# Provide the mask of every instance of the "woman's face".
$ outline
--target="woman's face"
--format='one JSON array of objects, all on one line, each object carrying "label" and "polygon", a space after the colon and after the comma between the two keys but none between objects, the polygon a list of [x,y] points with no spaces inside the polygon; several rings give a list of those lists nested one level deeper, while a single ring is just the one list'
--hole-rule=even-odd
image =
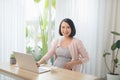
[{"label": "woman's face", "polygon": [[71,28],[69,24],[65,22],[62,22],[61,27],[61,32],[64,37],[69,37],[69,36],[71,33]]}]

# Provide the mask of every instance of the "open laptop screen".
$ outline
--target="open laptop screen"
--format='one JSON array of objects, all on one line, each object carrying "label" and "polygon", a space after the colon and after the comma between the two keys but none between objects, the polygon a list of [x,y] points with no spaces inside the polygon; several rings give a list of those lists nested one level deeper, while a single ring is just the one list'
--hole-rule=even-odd
[{"label": "open laptop screen", "polygon": [[17,63],[19,67],[20,68],[34,72],[39,73],[41,73],[45,72],[50,71],[50,68],[46,68],[42,67],[40,71],[36,64],[36,61],[35,61],[33,56],[31,54],[27,54],[19,52],[14,52],[16,51],[12,52],[16,55],[15,56]]}]

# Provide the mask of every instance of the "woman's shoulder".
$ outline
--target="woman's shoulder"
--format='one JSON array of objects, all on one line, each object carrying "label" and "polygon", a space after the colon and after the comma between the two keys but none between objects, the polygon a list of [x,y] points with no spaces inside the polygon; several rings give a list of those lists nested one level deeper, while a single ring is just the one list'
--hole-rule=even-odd
[{"label": "woman's shoulder", "polygon": [[79,39],[78,38],[74,38],[73,40],[73,44],[78,46],[83,45],[83,42]]},{"label": "woman's shoulder", "polygon": [[81,40],[77,38],[73,38],[73,41],[77,43],[80,42],[81,42]]}]

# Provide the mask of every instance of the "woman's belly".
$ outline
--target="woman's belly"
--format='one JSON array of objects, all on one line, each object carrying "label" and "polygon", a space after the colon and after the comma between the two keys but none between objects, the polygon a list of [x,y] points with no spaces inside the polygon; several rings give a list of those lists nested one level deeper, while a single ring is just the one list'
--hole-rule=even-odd
[{"label": "woman's belly", "polygon": [[62,68],[64,68],[65,64],[71,60],[70,58],[61,57],[57,57],[57,58],[54,63],[54,66]]}]

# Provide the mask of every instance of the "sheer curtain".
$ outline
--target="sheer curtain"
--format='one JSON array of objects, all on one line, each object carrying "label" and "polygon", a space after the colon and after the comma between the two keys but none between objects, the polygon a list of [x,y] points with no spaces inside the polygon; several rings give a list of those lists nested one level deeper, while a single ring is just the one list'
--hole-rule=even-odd
[{"label": "sheer curtain", "polygon": [[[104,65],[102,54],[103,54],[105,50],[110,51],[113,40],[112,34],[109,32],[114,31],[120,32],[120,24],[118,24],[120,20],[120,14],[119,16],[120,12],[120,8],[119,4],[120,6],[120,1],[118,0],[107,0],[103,1],[105,0],[101,0],[99,1],[98,16],[98,25],[97,32],[98,30],[97,35],[98,35],[97,38],[98,40],[96,45],[97,47],[96,49],[98,54],[96,56],[96,61],[98,61],[98,64],[97,62],[96,65],[97,69],[96,67],[96,73],[99,75],[104,76],[105,73],[107,73],[106,69]],[[118,70],[118,73],[120,73],[120,70]],[[99,63],[100,61],[101,63],[100,65]],[[110,62],[110,60],[107,61]]]},{"label": "sheer curtain", "polygon": [[[58,33],[59,24],[62,19],[67,17],[72,19],[74,22],[76,27],[77,33],[75,37],[76,37],[83,41],[84,44],[88,52],[88,54],[90,58],[90,60],[85,66],[84,72],[90,74],[98,76],[100,76],[104,77],[107,71],[104,65],[103,57],[102,57],[104,50],[110,49],[108,48],[110,47],[112,40],[110,31],[116,31],[120,32],[120,22],[119,24],[120,18],[120,14],[119,16],[120,10],[120,1],[118,0],[56,0],[56,33]],[[58,36],[58,34],[55,35]]]},{"label": "sheer curtain", "polygon": [[24,0],[0,0],[0,63],[7,62],[9,61],[10,53],[11,55],[12,51],[23,51],[21,52],[25,51],[25,31],[24,10]]}]

